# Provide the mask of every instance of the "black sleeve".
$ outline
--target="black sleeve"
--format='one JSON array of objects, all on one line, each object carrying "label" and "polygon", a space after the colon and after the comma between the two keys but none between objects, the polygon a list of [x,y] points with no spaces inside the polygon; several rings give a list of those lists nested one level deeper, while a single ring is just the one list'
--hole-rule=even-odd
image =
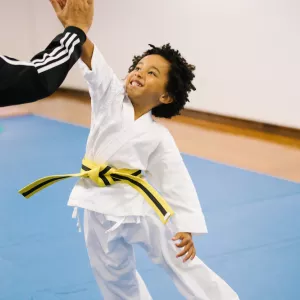
[{"label": "black sleeve", "polygon": [[0,56],[0,107],[27,103],[36,101],[52,94],[58,89],[65,79],[69,71],[81,56],[82,46],[86,39],[86,35],[81,29],[74,27],[67,27],[63,33],[59,35],[50,43],[46,49],[33,57],[30,62],[24,62],[5,56]]}]

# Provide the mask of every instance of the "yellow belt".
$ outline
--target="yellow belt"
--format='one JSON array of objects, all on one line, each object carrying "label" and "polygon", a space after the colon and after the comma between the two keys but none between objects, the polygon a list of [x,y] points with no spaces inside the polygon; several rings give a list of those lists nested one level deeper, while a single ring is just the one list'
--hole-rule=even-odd
[{"label": "yellow belt", "polygon": [[57,182],[68,178],[81,177],[87,177],[97,184],[100,187],[107,187],[116,183],[127,183],[141,194],[158,215],[161,221],[165,224],[174,213],[172,209],[168,204],[148,182],[142,178],[142,173],[140,170],[120,169],[116,169],[104,164],[98,165],[86,159],[83,159],[82,164],[81,172],[76,174],[54,175],[42,178],[28,185],[18,192],[28,199],[45,188]]}]

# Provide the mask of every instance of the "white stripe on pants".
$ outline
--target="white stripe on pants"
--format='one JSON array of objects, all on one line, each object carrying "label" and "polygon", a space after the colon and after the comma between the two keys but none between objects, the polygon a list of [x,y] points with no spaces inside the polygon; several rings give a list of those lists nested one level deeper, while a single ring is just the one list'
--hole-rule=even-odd
[{"label": "white stripe on pants", "polygon": [[134,253],[132,244],[139,244],[145,249],[154,263],[162,266],[170,276],[178,290],[185,299],[214,300],[238,300],[237,294],[217,275],[211,270],[197,257],[192,261],[183,263],[181,259],[176,258],[178,249],[172,239],[173,233],[165,226],[160,221],[155,214],[149,216],[141,217],[141,223],[126,223],[122,224],[114,231],[106,233],[115,223],[110,221],[106,221],[102,214],[85,210],[84,219],[84,227],[86,244],[91,265],[97,282],[105,300],[145,300],[152,299],[145,284],[136,269]]}]

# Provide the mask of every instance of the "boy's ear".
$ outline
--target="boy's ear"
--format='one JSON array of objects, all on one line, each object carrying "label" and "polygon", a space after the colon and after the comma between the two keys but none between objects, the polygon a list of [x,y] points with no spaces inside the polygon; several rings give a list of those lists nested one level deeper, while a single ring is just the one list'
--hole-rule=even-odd
[{"label": "boy's ear", "polygon": [[175,100],[167,93],[166,93],[162,95],[161,96],[159,100],[161,104],[169,104],[173,102]]}]

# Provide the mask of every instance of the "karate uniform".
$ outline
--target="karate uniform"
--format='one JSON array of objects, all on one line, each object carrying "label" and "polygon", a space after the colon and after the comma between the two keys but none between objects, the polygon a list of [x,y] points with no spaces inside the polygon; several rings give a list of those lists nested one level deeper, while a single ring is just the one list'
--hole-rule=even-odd
[{"label": "karate uniform", "polygon": [[163,224],[141,194],[130,186],[123,183],[117,183],[108,187],[99,188],[94,182],[87,178],[81,178],[72,190],[68,205],[85,209],[84,218],[85,239],[90,261],[95,277],[105,299],[138,299],[143,300],[152,299],[142,279],[136,270],[133,248],[132,244],[140,244],[147,252],[154,263],[159,264],[169,273],[180,293],[187,299],[216,300],[237,300],[238,296],[226,283],[197,258],[184,264],[176,255],[179,251],[171,239],[178,232],[190,232],[195,235],[207,233],[206,223],[195,188],[176,145],[168,130],[153,120],[151,111],[134,121],[134,109],[126,93],[123,82],[119,80],[95,45],[92,61],[92,71],[83,62],[79,62],[88,85],[91,98],[92,111],[90,132],[87,143],[85,157],[98,164],[104,163],[118,169],[124,168],[141,170],[150,184],[160,193],[176,213],[166,225]]}]

